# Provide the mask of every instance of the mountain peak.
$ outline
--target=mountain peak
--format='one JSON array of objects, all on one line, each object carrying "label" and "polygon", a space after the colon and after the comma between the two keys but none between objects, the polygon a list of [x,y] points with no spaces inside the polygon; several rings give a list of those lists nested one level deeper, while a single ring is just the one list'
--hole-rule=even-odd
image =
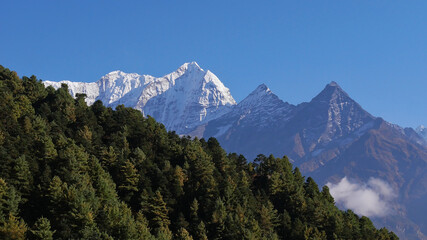
[{"label": "mountain peak", "polygon": [[179,70],[184,70],[182,71],[191,70],[189,71],[193,70],[204,71],[198,64],[197,62],[193,61],[191,62],[189,62],[185,63],[179,67]]},{"label": "mountain peak", "polygon": [[124,72],[120,70],[117,70],[110,72],[107,74],[105,75],[114,75],[124,73]]},{"label": "mountain peak", "polygon": [[340,86],[337,82],[333,81],[330,82],[330,83],[326,85],[323,91],[327,90],[328,91],[338,92],[343,93],[347,95],[347,93],[345,93],[345,92]]},{"label": "mountain peak", "polygon": [[324,89],[306,105],[303,108],[299,113],[297,124],[300,124],[300,121],[306,121],[307,126],[308,125],[314,126],[311,119],[316,119],[315,122],[322,122],[326,123],[322,128],[318,128],[316,134],[312,135],[308,140],[319,143],[324,143],[351,133],[368,123],[372,121],[375,118],[367,112],[355,101],[335,82],[331,82],[330,84],[326,85]]},{"label": "mountain peak", "polygon": [[332,81],[326,86],[333,87],[340,87],[337,82],[333,81]]},{"label": "mountain peak", "polygon": [[261,84],[250,94],[261,93],[270,93],[271,91],[267,86],[267,84],[266,86],[263,82],[263,84]]},{"label": "mountain peak", "polygon": [[334,81],[333,81],[328,84],[325,87],[317,96],[312,99],[312,102],[328,102],[333,99],[337,99],[337,97],[338,97],[343,100],[348,101],[353,101],[345,91]]},{"label": "mountain peak", "polygon": [[278,98],[265,84],[261,84],[244,99],[239,103],[239,105],[244,106],[250,105],[250,106],[254,105],[265,104],[272,101],[274,101],[272,102],[278,101],[282,103],[284,102]]},{"label": "mountain peak", "polygon": [[117,83],[121,84],[124,82],[140,79],[139,78],[142,76],[136,73],[127,73],[120,70],[115,70],[117,71],[113,71],[101,77],[101,79],[97,81],[100,82],[108,82],[113,85]]}]

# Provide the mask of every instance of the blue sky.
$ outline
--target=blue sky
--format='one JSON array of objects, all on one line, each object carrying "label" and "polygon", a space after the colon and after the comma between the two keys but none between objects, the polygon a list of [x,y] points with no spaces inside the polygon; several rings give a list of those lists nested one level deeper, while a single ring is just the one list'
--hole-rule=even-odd
[{"label": "blue sky", "polygon": [[265,83],[283,100],[295,104],[312,99],[329,81],[336,81],[354,99],[372,114],[403,126],[416,127],[427,122],[427,1],[209,1],[24,1],[2,1],[2,13],[0,17],[0,64],[16,71],[21,75],[35,75],[44,80],[95,81],[110,71],[118,70],[161,76],[174,70],[185,62],[197,61],[201,67],[215,73],[231,91],[236,100],[240,101],[261,83]]}]

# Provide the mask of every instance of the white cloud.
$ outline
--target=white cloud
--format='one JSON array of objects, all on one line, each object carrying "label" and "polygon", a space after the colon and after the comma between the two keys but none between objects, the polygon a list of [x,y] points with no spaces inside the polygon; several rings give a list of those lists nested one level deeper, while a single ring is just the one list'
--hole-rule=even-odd
[{"label": "white cloud", "polygon": [[330,189],[331,194],[337,203],[348,209],[352,210],[357,214],[369,217],[374,217],[376,216],[381,217],[391,213],[391,202],[396,196],[396,195],[390,185],[378,178],[370,178],[368,182],[360,184],[359,183],[351,182],[345,176],[337,184],[327,183],[327,185]]}]

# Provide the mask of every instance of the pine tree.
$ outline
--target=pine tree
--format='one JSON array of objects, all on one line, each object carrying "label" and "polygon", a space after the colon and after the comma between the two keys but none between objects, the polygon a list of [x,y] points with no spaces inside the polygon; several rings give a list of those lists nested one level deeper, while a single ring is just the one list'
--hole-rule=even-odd
[{"label": "pine tree", "polygon": [[173,235],[171,231],[167,228],[166,228],[160,227],[162,228],[157,229],[156,239],[159,240],[171,240],[173,239]]},{"label": "pine tree", "polygon": [[172,182],[173,180],[173,191],[175,194],[175,196],[176,198],[184,194],[184,190],[183,189],[184,183],[188,180],[187,176],[182,168],[178,165],[175,167],[174,174]]},{"label": "pine tree", "polygon": [[144,240],[154,240],[154,236],[151,235],[150,230],[148,227],[148,222],[144,215],[140,212],[139,211],[136,217],[137,232],[138,232],[139,239]]},{"label": "pine tree", "polygon": [[24,221],[21,218],[20,220],[16,217],[10,214],[8,218],[4,221],[0,222],[0,239],[9,240],[23,240],[25,239],[25,235],[27,231],[27,227]]},{"label": "pine tree", "polygon": [[109,170],[111,171],[116,165],[117,163],[118,154],[117,154],[112,146],[109,146],[108,149],[103,149],[101,152],[101,157],[100,161],[103,166],[104,167]]},{"label": "pine tree", "polygon": [[375,234],[376,230],[373,224],[370,219],[364,216],[362,216],[359,221],[360,223],[361,238],[368,240],[375,239]]},{"label": "pine tree", "polygon": [[27,161],[25,155],[20,156],[17,160],[16,158],[15,165],[13,168],[13,181],[11,183],[15,186],[17,190],[26,195],[25,197],[27,197],[30,192],[30,190],[32,182],[32,175]]},{"label": "pine tree", "polygon": [[326,233],[324,231],[320,232],[316,227],[306,227],[306,230],[304,232],[304,239],[307,240],[327,240]]},{"label": "pine tree", "polygon": [[275,231],[275,227],[278,226],[279,219],[278,217],[277,210],[274,209],[274,207],[270,201],[267,201],[266,205],[262,205],[260,210],[259,211],[259,224],[262,231],[263,236],[267,237],[273,235]]},{"label": "pine tree", "polygon": [[201,221],[197,226],[197,230],[195,235],[196,239],[203,240],[208,240],[207,234],[206,227],[203,221]]},{"label": "pine tree", "polygon": [[157,189],[154,196],[150,198],[147,216],[149,217],[150,225],[154,230],[163,229],[168,229],[168,227],[170,223],[168,216],[168,210],[161,194]]},{"label": "pine tree", "polygon": [[9,185],[1,178],[0,179],[0,222],[7,222],[8,220],[12,220],[11,217],[15,219],[19,212],[19,205],[21,201],[21,199],[14,187]]},{"label": "pine tree", "polygon": [[212,215],[212,226],[213,224],[215,230],[215,234],[214,239],[221,239],[223,236],[225,228],[225,223],[227,215],[226,208],[223,201],[219,198],[215,201],[215,206],[214,211]]},{"label": "pine tree", "polygon": [[132,197],[138,190],[137,186],[138,182],[138,178],[137,171],[135,167],[130,161],[131,160],[127,160],[121,165],[120,170],[120,182],[118,188],[119,192],[124,200],[128,203]]},{"label": "pine tree", "polygon": [[41,217],[43,218],[39,218],[34,225],[31,231],[32,235],[32,239],[38,240],[51,240],[53,239],[53,235],[55,232],[56,231],[52,231],[51,228],[50,222],[48,219]]},{"label": "pine tree", "polygon": [[180,240],[193,240],[193,238],[185,228],[180,228],[177,233],[175,238],[173,239]]}]

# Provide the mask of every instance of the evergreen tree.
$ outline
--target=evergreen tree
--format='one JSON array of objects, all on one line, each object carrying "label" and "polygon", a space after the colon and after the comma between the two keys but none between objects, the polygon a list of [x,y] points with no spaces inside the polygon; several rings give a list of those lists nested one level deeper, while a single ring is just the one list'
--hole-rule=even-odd
[{"label": "evergreen tree", "polygon": [[168,216],[168,211],[166,205],[160,192],[160,191],[157,190],[154,196],[150,198],[147,215],[148,217],[150,222],[150,226],[155,230],[164,229],[168,229],[168,227],[170,223]]},{"label": "evergreen tree", "polygon": [[195,234],[196,238],[197,239],[202,240],[206,240],[208,239],[207,234],[206,227],[203,221],[202,221],[197,225],[197,229]]},{"label": "evergreen tree", "polygon": [[180,228],[175,238],[177,240],[193,240],[193,238],[185,228]]},{"label": "evergreen tree", "polygon": [[14,216],[10,214],[8,218],[4,220],[0,223],[0,239],[9,240],[23,240],[25,239],[25,235],[27,231],[27,227],[25,223],[22,219],[20,220]]},{"label": "evergreen tree", "polygon": [[20,156],[17,160],[16,158],[15,165],[13,168],[13,175],[11,183],[15,186],[15,188],[23,194],[27,198],[30,193],[32,181],[32,175],[27,161],[25,155]]},{"label": "evergreen tree", "polygon": [[125,201],[129,202],[131,198],[138,190],[137,186],[138,182],[138,178],[137,171],[135,167],[131,162],[130,160],[126,160],[121,166],[120,171],[121,175],[120,179],[120,183],[118,187],[119,192],[121,196]]},{"label": "evergreen tree", "polygon": [[51,228],[50,222],[48,219],[41,217],[43,218],[39,218],[34,225],[31,231],[32,235],[32,239],[41,240],[51,240],[53,239],[53,235],[55,232],[56,231],[52,231]]}]

